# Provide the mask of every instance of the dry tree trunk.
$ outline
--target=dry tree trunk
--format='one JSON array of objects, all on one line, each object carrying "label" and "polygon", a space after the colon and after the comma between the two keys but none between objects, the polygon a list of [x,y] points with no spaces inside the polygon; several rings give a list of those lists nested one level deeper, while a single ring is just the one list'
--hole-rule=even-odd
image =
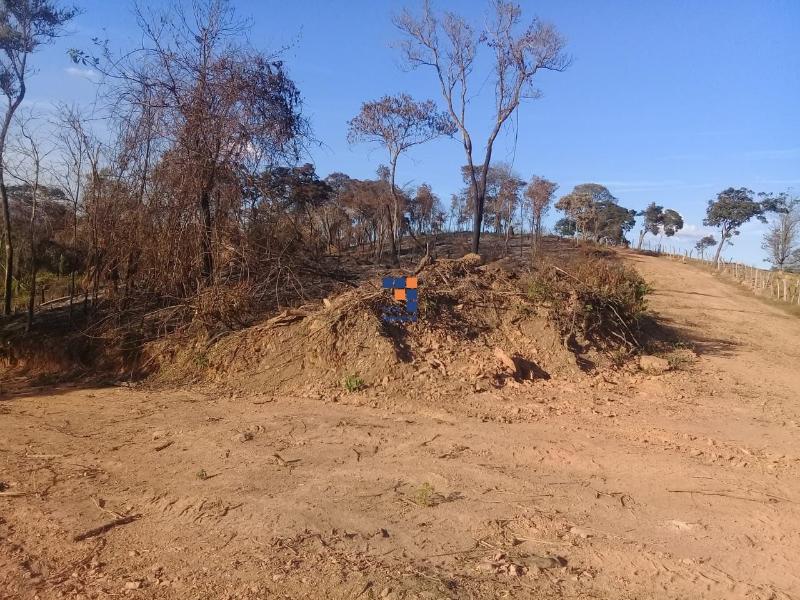
[{"label": "dry tree trunk", "polygon": [[12,274],[14,251],[11,229],[12,228],[7,189],[4,176],[5,168],[2,163],[5,150],[5,144],[13,115],[24,95],[24,86],[21,93],[15,101],[9,103],[0,133],[0,199],[2,206],[4,233],[5,259],[4,294],[3,315],[11,315],[12,291],[13,278]]},{"label": "dry tree trunk", "polygon": [[200,199],[200,203],[203,231],[202,229],[201,244],[202,276],[205,282],[208,283],[213,273],[213,267],[212,244],[211,240],[213,223],[211,212],[211,208],[210,191],[206,188],[201,192]]},{"label": "dry tree trunk", "polygon": [[33,322],[38,268],[38,258],[36,248],[36,238],[35,223],[37,207],[37,201],[39,181],[39,163],[36,159],[34,169],[35,169],[34,182],[32,193],[32,204],[29,228],[29,238],[31,261],[31,279],[30,296],[28,300],[26,328],[26,332],[30,331]]}]

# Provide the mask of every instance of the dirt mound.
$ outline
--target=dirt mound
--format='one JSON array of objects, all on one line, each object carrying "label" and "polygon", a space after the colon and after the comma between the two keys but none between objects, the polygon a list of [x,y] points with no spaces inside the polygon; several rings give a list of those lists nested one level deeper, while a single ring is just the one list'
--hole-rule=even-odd
[{"label": "dirt mound", "polygon": [[380,281],[371,281],[317,305],[308,305],[285,312],[261,324],[230,335],[210,344],[202,343],[178,352],[169,362],[160,357],[162,376],[169,379],[190,373],[195,381],[218,382],[255,392],[331,395],[381,388],[381,398],[430,396],[434,399],[446,394],[484,391],[522,385],[560,375],[576,376],[580,372],[576,355],[565,346],[561,332],[524,289],[520,276],[496,263],[482,265],[478,255],[468,255],[459,260],[438,260],[419,273],[419,319],[412,323],[389,323],[382,317],[388,306],[397,305],[390,290],[382,289]]}]

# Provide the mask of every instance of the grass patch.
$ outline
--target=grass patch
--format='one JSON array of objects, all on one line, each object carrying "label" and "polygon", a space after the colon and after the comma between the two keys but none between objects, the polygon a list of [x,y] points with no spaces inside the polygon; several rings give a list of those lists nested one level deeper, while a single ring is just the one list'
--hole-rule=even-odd
[{"label": "grass patch", "polygon": [[344,378],[343,382],[343,386],[348,393],[353,393],[361,390],[365,387],[365,383],[363,379],[357,374],[350,374]]},{"label": "grass patch", "polygon": [[414,502],[420,506],[431,507],[436,504],[436,492],[432,485],[425,481],[416,491],[414,497]]},{"label": "grass patch", "polygon": [[668,361],[671,370],[688,370],[695,362],[696,358],[693,352],[686,350],[677,349],[677,350],[662,357]]}]

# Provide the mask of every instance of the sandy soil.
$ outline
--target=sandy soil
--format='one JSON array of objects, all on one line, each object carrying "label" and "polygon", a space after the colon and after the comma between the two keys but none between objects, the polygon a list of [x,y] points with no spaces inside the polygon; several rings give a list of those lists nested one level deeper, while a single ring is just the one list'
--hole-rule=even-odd
[{"label": "sandy soil", "polygon": [[[210,389],[48,388],[0,402],[0,598],[726,598],[771,599],[800,598],[800,477],[800,321],[697,268],[664,259],[628,255],[655,288],[651,307],[697,351],[698,357],[663,375],[621,372],[567,381],[555,378],[496,392],[477,392],[459,404],[429,402],[429,389],[408,389],[421,408],[410,411],[408,401],[394,405],[373,389],[324,400],[223,393]],[[122,516],[129,519],[106,531],[90,531]]]}]

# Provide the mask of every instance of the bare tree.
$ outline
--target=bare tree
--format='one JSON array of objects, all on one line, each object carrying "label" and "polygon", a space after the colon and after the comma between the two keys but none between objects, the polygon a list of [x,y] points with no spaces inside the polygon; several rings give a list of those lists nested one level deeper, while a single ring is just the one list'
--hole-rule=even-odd
[{"label": "bare tree", "polygon": [[349,143],[368,142],[377,143],[385,147],[389,154],[389,162],[392,205],[388,210],[390,225],[390,239],[392,259],[396,264],[399,260],[399,239],[400,228],[399,199],[396,186],[396,172],[399,156],[411,147],[424,143],[443,135],[453,135],[456,129],[448,114],[437,111],[435,103],[431,100],[416,102],[407,93],[394,96],[385,96],[379,100],[363,103],[359,114],[349,122],[348,139]]},{"label": "bare tree", "polygon": [[787,267],[794,266],[794,262],[800,262],[800,232],[800,199],[796,198],[786,202],[786,211],[777,213],[770,223],[768,228],[763,237],[762,247],[768,254],[768,260],[775,268],[783,272]]},{"label": "bare tree", "polygon": [[15,179],[23,184],[22,189],[30,206],[27,237],[30,263],[29,275],[30,279],[27,313],[26,330],[30,330],[33,322],[35,302],[37,290],[37,272],[39,264],[38,249],[40,235],[37,229],[40,188],[43,169],[43,161],[49,153],[48,149],[43,149],[39,141],[39,135],[36,129],[34,117],[30,114],[22,116],[18,114],[15,118],[15,128],[18,135],[17,143],[10,148],[17,159],[13,165],[8,159],[4,165],[8,173]]},{"label": "bare tree", "polygon": [[[89,242],[86,263],[86,271],[83,282],[84,300],[84,309],[87,313],[92,306],[96,308],[104,263],[109,245],[104,243],[104,238],[113,236],[115,232],[108,218],[109,214],[119,214],[124,208],[125,204],[120,202],[117,213],[111,213],[103,191],[108,181],[118,176],[108,165],[115,165],[114,158],[110,155],[111,149],[96,136],[87,132],[84,147],[88,169],[83,201]],[[118,194],[119,200],[123,200],[122,194]],[[89,301],[90,291],[92,298],[91,305]]]},{"label": "bare tree", "polygon": [[529,201],[531,210],[531,226],[533,239],[532,250],[534,254],[538,251],[541,240],[543,225],[543,218],[547,213],[554,200],[555,194],[558,188],[557,184],[542,177],[534,176],[526,188],[524,194],[526,199]]},{"label": "bare tree", "polygon": [[59,35],[63,27],[75,14],[75,10],[58,8],[57,4],[49,0],[13,0],[0,3],[0,90],[6,98],[7,104],[0,128],[0,199],[3,211],[5,257],[5,285],[3,311],[8,316],[12,309],[12,277],[14,252],[8,196],[3,169],[7,136],[15,113],[25,97],[27,78],[30,73],[29,57],[40,45],[50,42]]},{"label": "bare tree", "polygon": [[[95,303],[99,292],[103,255],[99,238],[110,233],[102,230],[108,223],[101,224],[98,219],[100,181],[110,176],[109,167],[115,163],[112,153],[113,136],[106,143],[94,129],[94,108],[91,113],[74,105],[62,105],[57,107],[56,116],[52,121],[52,126],[56,128],[55,149],[58,157],[50,166],[52,178],[61,188],[70,207],[71,219],[69,262],[70,273],[69,294],[69,308],[71,317],[78,288],[76,273],[83,269],[84,275],[81,286],[85,311],[90,310],[89,295],[91,291]],[[116,211],[121,214],[125,205],[121,201]],[[79,227],[82,223],[85,235],[80,236]]]},{"label": "bare tree", "polygon": [[[495,180],[496,189],[489,202],[489,195],[487,193],[486,212],[494,226],[496,234],[504,233],[504,254],[508,255],[508,248],[510,239],[513,234],[513,224],[515,209],[521,204],[520,192],[525,185],[518,173],[514,171],[510,164],[504,163],[497,163],[490,167],[490,177]],[[494,170],[494,177],[491,177],[491,170]]]},{"label": "bare tree", "polygon": [[61,105],[57,108],[56,116],[52,124],[56,131],[55,141],[58,158],[53,164],[52,173],[54,179],[64,191],[71,207],[71,240],[68,260],[69,268],[69,312],[72,317],[76,287],[76,272],[79,265],[78,261],[80,253],[78,243],[79,209],[81,203],[86,164],[86,158],[92,137],[87,124],[88,118],[78,106]]},{"label": "bare tree", "polygon": [[[407,9],[393,19],[394,24],[405,36],[400,46],[405,59],[411,68],[426,67],[434,70],[447,108],[461,135],[474,197],[474,213],[472,251],[478,253],[483,218],[487,175],[491,162],[493,145],[503,126],[518,108],[522,100],[538,98],[542,94],[534,85],[535,76],[542,70],[564,71],[571,61],[564,52],[565,40],[553,25],[534,19],[522,29],[522,11],[518,5],[502,0],[492,0],[493,15],[484,29],[475,28],[462,17],[453,13],[434,14],[429,1],[425,0],[421,17],[415,17]],[[495,96],[494,119],[485,145],[482,163],[475,167],[473,139],[467,126],[467,108],[474,93],[472,77],[478,51],[484,45],[493,54],[494,70],[492,77]],[[478,76],[479,88],[485,77]]]},{"label": "bare tree", "polygon": [[[139,168],[153,166],[157,176],[174,195],[175,200],[187,199],[186,210],[195,212],[195,234],[187,233],[184,241],[196,244],[199,267],[198,283],[211,283],[216,271],[215,258],[222,232],[229,224],[226,219],[235,217],[238,185],[269,164],[299,156],[299,142],[307,135],[307,122],[300,116],[301,97],[279,58],[237,43],[235,37],[246,30],[226,0],[200,0],[187,12],[181,6],[155,14],[137,11],[138,24],[143,35],[143,45],[117,59],[106,51],[103,60],[91,61],[106,77],[110,85],[108,99],[115,114],[135,140],[146,149]],[[87,61],[87,55],[76,51],[74,60]],[[189,215],[176,216],[176,222],[185,222]],[[141,186],[137,197],[143,197],[144,190]]]}]

